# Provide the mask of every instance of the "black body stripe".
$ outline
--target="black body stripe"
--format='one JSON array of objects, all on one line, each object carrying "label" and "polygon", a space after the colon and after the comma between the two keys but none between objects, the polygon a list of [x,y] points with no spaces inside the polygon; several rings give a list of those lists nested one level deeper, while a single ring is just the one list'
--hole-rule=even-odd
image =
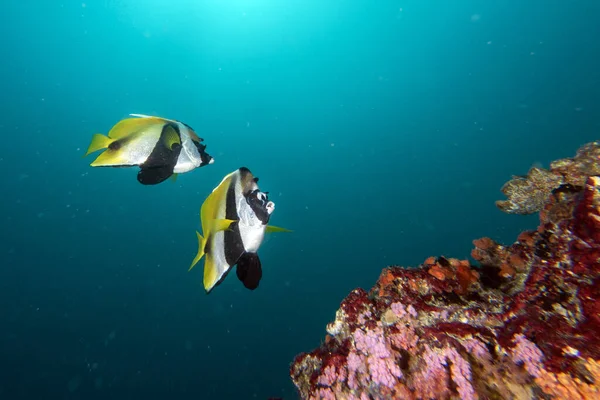
[{"label": "black body stripe", "polygon": [[225,218],[232,220],[237,220],[238,218],[237,208],[235,194],[235,187],[238,182],[238,175],[234,173],[231,177],[227,191],[226,198],[226,203]]},{"label": "black body stripe", "polygon": [[[140,170],[137,177],[139,182],[145,185],[151,185],[160,183],[169,178],[172,174],[182,148],[181,143],[181,136],[179,128],[176,124],[169,122],[164,125],[160,137],[151,153],[145,162],[140,165]],[[169,149],[165,144],[165,138],[166,130],[171,128],[177,133],[180,143],[175,144]]]},{"label": "black body stripe", "polygon": [[[229,229],[224,232],[224,252],[227,263],[231,266],[235,265],[245,250],[243,244],[239,229],[238,222],[236,222],[231,224]],[[226,201],[225,218],[228,219],[237,221],[239,218],[237,208],[235,194],[235,187],[238,182],[238,175],[233,173],[226,195]]]}]

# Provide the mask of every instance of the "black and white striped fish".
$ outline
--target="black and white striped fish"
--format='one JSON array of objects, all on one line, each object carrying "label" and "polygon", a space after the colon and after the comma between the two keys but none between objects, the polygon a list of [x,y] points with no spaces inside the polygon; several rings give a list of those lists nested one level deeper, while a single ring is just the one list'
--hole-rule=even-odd
[{"label": "black and white striped fish", "polygon": [[94,167],[122,167],[139,166],[140,170],[137,177],[138,181],[146,186],[160,183],[167,179],[203,166],[214,163],[214,158],[205,152],[206,145],[202,144],[203,141],[190,126],[182,122],[158,117],[139,114],[131,114],[132,118],[123,119],[113,126],[107,136],[100,134],[94,135],[85,156],[99,150],[105,149],[90,165]]},{"label": "black and white striped fish", "polygon": [[238,279],[250,290],[256,289],[262,276],[262,267],[257,252],[264,238],[265,232],[289,232],[289,230],[273,226],[268,224],[275,207],[274,203],[268,199],[268,193],[259,191],[258,178],[253,176],[249,169],[242,167],[227,175],[205,200],[201,207],[200,214],[203,236],[197,231],[198,243],[198,252],[189,269],[191,270],[205,254],[204,276],[203,281],[205,290],[208,294],[216,286],[221,283],[233,266],[237,264],[236,270]]}]

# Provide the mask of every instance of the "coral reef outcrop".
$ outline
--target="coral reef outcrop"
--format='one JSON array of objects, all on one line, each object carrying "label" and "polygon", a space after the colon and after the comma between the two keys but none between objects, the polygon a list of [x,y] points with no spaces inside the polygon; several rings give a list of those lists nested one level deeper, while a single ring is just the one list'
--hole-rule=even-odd
[{"label": "coral reef outcrop", "polygon": [[523,232],[512,245],[503,245],[489,238],[475,239],[471,256],[474,261],[432,256],[416,268],[386,267],[371,290],[355,289],[343,300],[333,322],[327,325],[325,340],[318,349],[297,355],[290,367],[290,375],[302,399],[600,399],[600,222],[600,142],[584,145],[574,158],[555,161],[548,170],[533,168],[526,177],[515,177],[502,188],[508,200],[496,202],[499,208],[507,213],[526,214],[540,211],[540,223],[537,230]]}]

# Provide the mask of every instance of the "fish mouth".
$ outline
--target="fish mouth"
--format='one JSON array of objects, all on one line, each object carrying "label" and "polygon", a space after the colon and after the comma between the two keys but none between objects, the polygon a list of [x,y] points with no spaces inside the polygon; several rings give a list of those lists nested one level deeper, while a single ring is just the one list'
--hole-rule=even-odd
[{"label": "fish mouth", "polygon": [[275,205],[273,201],[269,201],[266,205],[265,208],[268,214],[271,215],[273,212],[275,208]]}]

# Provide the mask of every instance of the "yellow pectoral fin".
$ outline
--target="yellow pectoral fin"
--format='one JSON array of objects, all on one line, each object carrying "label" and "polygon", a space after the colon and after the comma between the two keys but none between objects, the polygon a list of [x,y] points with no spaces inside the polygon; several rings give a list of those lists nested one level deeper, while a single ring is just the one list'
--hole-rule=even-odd
[{"label": "yellow pectoral fin", "polygon": [[216,232],[228,230],[230,226],[233,222],[236,222],[234,220],[224,219],[215,219],[211,221],[211,226],[210,228],[212,232]]},{"label": "yellow pectoral fin", "polygon": [[196,257],[194,258],[190,267],[188,270],[188,272],[192,270],[192,269],[200,260],[204,255],[205,253],[204,249],[206,244],[205,240],[202,236],[198,231],[196,231],[198,242],[198,251]]},{"label": "yellow pectoral fin", "polygon": [[114,140],[102,134],[94,134],[91,141],[86,153],[83,157],[85,157],[92,153],[102,149],[106,149]]},{"label": "yellow pectoral fin", "polygon": [[293,231],[288,229],[272,225],[268,225],[266,228],[266,233],[281,232],[293,232]]},{"label": "yellow pectoral fin", "polygon": [[174,183],[176,182],[178,175],[179,174],[174,173],[173,174],[169,179]]},{"label": "yellow pectoral fin", "polygon": [[162,132],[162,137],[160,138],[164,141],[165,147],[171,150],[173,149],[174,145],[178,144],[181,145],[181,142],[179,136],[175,130],[174,126],[171,124],[167,124],[164,128]]}]

